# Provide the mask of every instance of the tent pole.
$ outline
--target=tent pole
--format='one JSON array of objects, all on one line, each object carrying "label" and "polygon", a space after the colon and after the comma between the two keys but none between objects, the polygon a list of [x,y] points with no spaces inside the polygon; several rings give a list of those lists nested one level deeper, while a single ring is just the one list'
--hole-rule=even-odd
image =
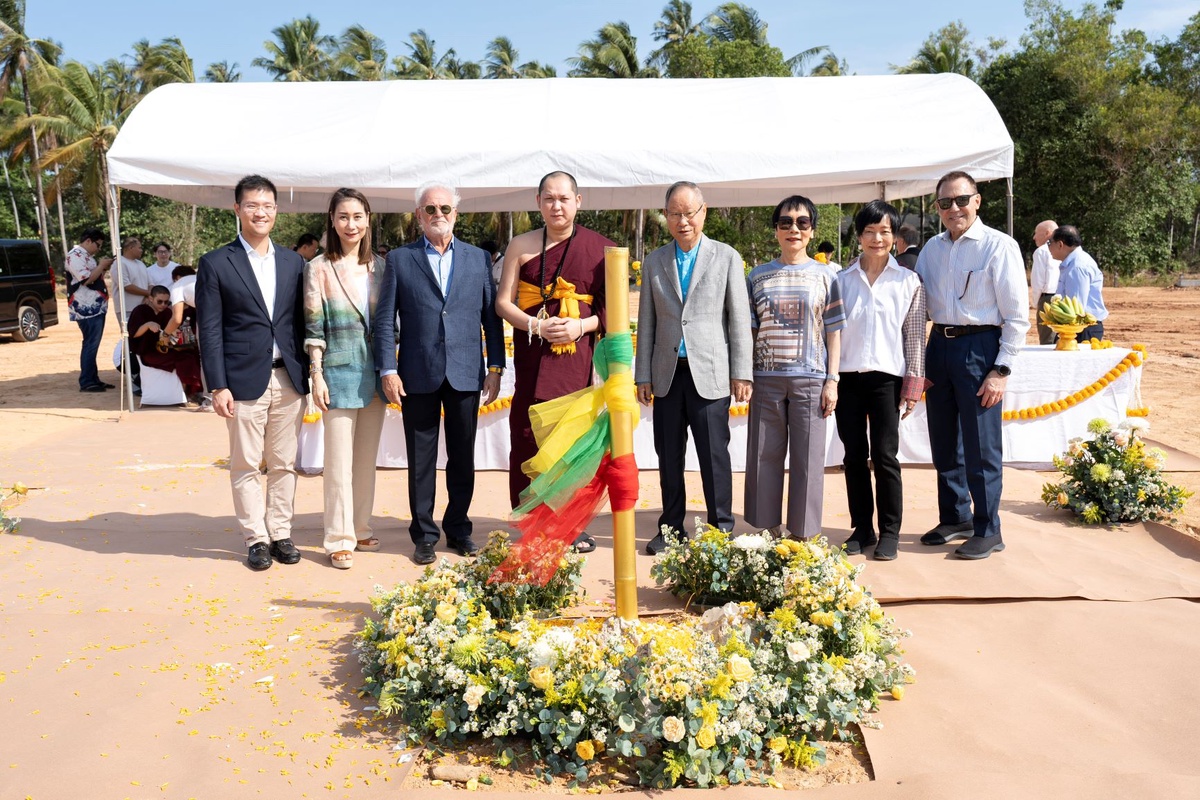
[{"label": "tent pole", "polygon": [[[131,354],[127,324],[123,275],[122,249],[120,245],[119,213],[110,218],[110,230],[116,267],[116,277],[114,288],[117,294],[118,319],[120,334],[121,364],[120,368],[121,374],[120,403],[119,410],[123,413],[126,409],[125,403],[128,398],[130,414],[135,412],[132,390],[132,373],[130,367]],[[110,208],[117,209],[116,186],[110,184],[107,188],[111,196]]]},{"label": "tent pole", "polygon": [[1006,198],[1007,224],[1007,233],[1011,238],[1014,234],[1014,206],[1013,183],[1013,178],[1009,176],[1006,180],[1007,191]]},{"label": "tent pole", "polygon": [[641,262],[644,257],[644,241],[645,210],[640,208],[636,210],[635,225],[634,260]]}]

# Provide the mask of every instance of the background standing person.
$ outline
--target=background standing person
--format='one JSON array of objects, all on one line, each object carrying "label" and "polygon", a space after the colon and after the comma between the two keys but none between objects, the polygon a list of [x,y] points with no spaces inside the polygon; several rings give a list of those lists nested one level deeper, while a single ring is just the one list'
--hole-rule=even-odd
[{"label": "background standing person", "polygon": [[374,551],[381,547],[370,526],[376,483],[376,460],[386,409],[372,352],[372,317],[378,305],[383,261],[372,253],[369,202],[360,191],[345,188],[337,190],[330,199],[326,237],[327,251],[309,262],[305,269],[305,344],[310,360],[312,398],[324,414],[324,548],[334,568],[348,569],[353,565],[353,550]]},{"label": "background standing person", "polygon": [[696,446],[709,524],[726,531],[732,530],[732,471],[728,449],[730,396],[739,403],[750,401],[752,386],[750,310],[741,256],[731,247],[702,235],[707,211],[699,186],[683,180],[667,189],[664,211],[673,242],[650,253],[645,259],[639,304],[635,375],[639,403],[653,406],[653,423],[663,507],[658,532],[645,547],[648,554],[655,555],[667,547],[666,536],[683,537],[686,508],[685,459],[689,427]]},{"label": "background standing person", "polygon": [[[453,236],[459,198],[456,191],[441,183],[428,183],[416,192],[416,216],[424,234],[419,240],[389,252],[375,319],[374,353],[388,401],[401,404],[408,462],[408,484],[415,563],[432,564],[440,534],[433,520],[439,435],[444,414],[447,460],[445,472],[448,501],[442,524],[449,547],[465,557],[477,551],[468,514],[475,486],[474,448],[480,402],[490,403],[498,394],[505,357],[502,325],[495,311],[495,289],[487,253]],[[401,320],[397,355],[395,327],[397,312]],[[482,342],[486,340],[486,371]]]},{"label": "background standing person", "polygon": [[1051,254],[1049,242],[1051,236],[1057,228],[1057,223],[1052,220],[1046,220],[1036,226],[1033,236],[1036,247],[1032,257],[1031,279],[1032,295],[1034,302],[1034,317],[1037,321],[1037,328],[1040,345],[1053,345],[1056,341],[1056,332],[1041,322],[1038,313],[1046,302],[1050,301],[1057,290],[1059,279],[1060,261]]},{"label": "background standing person", "polygon": [[1052,255],[1061,262],[1056,293],[1066,297],[1078,297],[1086,313],[1090,314],[1098,321],[1076,334],[1077,341],[1087,341],[1093,338],[1100,340],[1104,338],[1104,322],[1109,315],[1103,299],[1103,276],[1095,259],[1082,248],[1082,240],[1077,227],[1065,224],[1054,231],[1048,244]]},{"label": "background standing person", "polygon": [[754,393],[750,401],[745,493],[745,519],[750,526],[782,535],[784,468],[785,458],[790,452],[787,512],[787,533],[807,540],[821,533],[827,419],[838,405],[838,391],[841,332],[845,319],[837,281],[837,267],[811,259],[807,252],[818,218],[816,206],[806,197],[796,195],[783,199],[774,210],[771,221],[782,252],[777,259],[752,269],[747,279],[754,336]]},{"label": "background standing person", "polygon": [[[117,309],[123,313],[127,325],[135,309],[149,299],[151,286],[146,265],[142,262],[143,249],[140,239],[132,236],[126,238],[122,243],[120,279],[122,291],[118,301],[122,304]],[[134,395],[140,395],[140,367],[137,359],[130,357],[129,362],[129,369],[132,380]]]},{"label": "background standing person", "polygon": [[172,271],[180,265],[172,260],[172,247],[164,241],[155,245],[152,251],[155,262],[147,267],[149,286],[160,285],[170,287],[172,280]]},{"label": "background standing person", "polygon": [[312,233],[304,233],[298,239],[292,249],[296,252],[307,262],[315,258],[320,247],[320,239]]},{"label": "background standing person", "polygon": [[[497,302],[497,313],[513,326],[514,394],[509,416],[511,444],[509,472],[510,501],[514,510],[520,503],[521,493],[531,482],[522,465],[539,450],[530,424],[529,407],[582,389],[592,384],[592,363],[596,334],[602,330],[605,280],[604,249],[614,242],[574,222],[582,201],[574,177],[560,170],[543,177],[535,197],[545,225],[514,238],[506,251]],[[582,531],[574,543],[578,552],[593,552],[597,543]]]},{"label": "background standing person", "polygon": [[99,228],[89,228],[83,232],[80,242],[67,253],[65,265],[68,281],[69,319],[78,323],[83,339],[81,348],[79,386],[81,392],[102,392],[115,386],[100,380],[97,363],[97,356],[103,332],[109,297],[107,284],[104,279],[114,259],[108,256],[102,257],[98,263],[94,257],[103,246],[104,234]]},{"label": "background standing person", "polygon": [[[293,251],[275,246],[270,237],[278,213],[276,185],[260,175],[242,177],[236,186],[234,210],[240,220],[242,232],[236,240],[201,257],[195,290],[203,368],[215,412],[227,419],[230,444],[230,475],[235,514],[248,549],[248,565],[255,570],[267,570],[273,557],[285,564],[296,564],[301,556],[290,538],[296,485],[295,462],[307,388],[307,359],[303,351],[303,260]],[[265,496],[260,481],[260,464],[265,460],[267,468]]]},{"label": "background standing person", "polygon": [[[925,341],[927,313],[924,290],[920,278],[888,254],[901,217],[895,207],[878,199],[863,206],[854,219],[862,255],[839,275],[839,289],[845,309],[846,325],[842,332],[840,393],[835,413],[838,433],[846,451],[843,461],[852,534],[844,546],[848,554],[861,553],[878,542],[872,557],[878,560],[896,559],[903,512],[902,474],[898,457],[900,420],[911,415],[924,390]],[[878,537],[874,519],[878,508]],[[876,484],[872,490],[872,467]]]},{"label": "background standing person", "polygon": [[926,351],[926,376],[931,382],[926,395],[931,453],[938,480],[939,524],[920,538],[923,545],[936,546],[967,538],[954,553],[961,558],[982,559],[1004,548],[999,519],[1003,467],[1002,402],[1008,379],[1028,329],[1028,292],[1020,250],[1012,238],[985,225],[977,216],[981,199],[975,181],[967,172],[955,171],[942,176],[936,187],[938,213],[945,230],[924,245],[916,268],[925,285],[928,309],[933,324]]},{"label": "background standing person", "polygon": [[901,225],[895,236],[896,260],[900,265],[914,271],[919,254],[919,233],[915,228],[909,225]]}]

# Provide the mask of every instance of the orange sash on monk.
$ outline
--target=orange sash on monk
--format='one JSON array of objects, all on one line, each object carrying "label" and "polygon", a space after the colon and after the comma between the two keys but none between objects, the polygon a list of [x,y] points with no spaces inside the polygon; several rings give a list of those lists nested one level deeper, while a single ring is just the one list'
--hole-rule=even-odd
[{"label": "orange sash on monk", "polygon": [[[559,275],[555,284],[546,285],[544,292],[535,285],[525,281],[519,281],[517,304],[520,309],[531,309],[542,305],[545,300],[556,299],[561,301],[557,317],[580,319],[580,302],[593,303],[593,296],[589,294],[579,294],[575,292],[576,286]],[[574,354],[577,350],[574,342],[552,344],[551,349],[554,354]],[[553,288],[553,292],[544,298],[544,294]]]}]

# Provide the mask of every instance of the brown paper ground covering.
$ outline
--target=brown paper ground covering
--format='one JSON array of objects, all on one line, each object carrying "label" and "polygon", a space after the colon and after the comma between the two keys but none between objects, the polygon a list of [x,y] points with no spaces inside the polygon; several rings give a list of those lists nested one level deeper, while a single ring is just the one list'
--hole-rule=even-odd
[{"label": "brown paper ground covering", "polygon": [[[0,797],[394,797],[396,789],[395,741],[353,692],[359,677],[350,649],[373,586],[413,578],[404,471],[379,471],[376,528],[385,550],[359,554],[349,573],[330,569],[320,549],[321,478],[300,479],[294,537],[304,553],[302,564],[252,573],[234,528],[227,472],[217,462],[228,454],[223,423],[212,416],[158,410],[111,422],[84,423],[0,455],[0,474],[38,487],[16,511],[26,519],[19,533],[0,538],[0,703],[6,728],[0,768]],[[948,548],[921,548],[914,539],[936,521],[932,471],[905,470],[908,514],[900,560],[871,564],[863,578],[885,601],[958,597],[956,602],[894,604],[890,610],[915,633],[907,649],[920,677],[903,702],[885,702],[879,714],[885,730],[866,734],[877,778],[872,784],[821,790],[830,797],[1141,797],[1192,796],[1199,784],[1188,735],[1196,720],[1187,693],[1197,661],[1197,603],[1198,594],[1200,575],[1193,541],[1160,526],[1099,530],[1080,528],[1036,501],[1044,475],[1007,470],[1003,521],[1008,550],[980,564],[947,559]],[[473,513],[479,538],[505,519],[506,475],[480,473]],[[612,574],[610,520],[604,515],[591,526],[600,544],[584,577],[594,600],[608,601]],[[849,534],[841,476],[827,475],[825,520],[834,543]],[[659,511],[656,473],[644,473],[637,517],[639,547],[652,536]],[[651,588],[649,557],[638,556],[644,609],[678,608],[679,601]],[[698,476],[689,474],[690,510],[702,508]],[[1043,597],[1037,602],[968,602]],[[1075,597],[1126,601],[1121,603],[1062,600]]]}]

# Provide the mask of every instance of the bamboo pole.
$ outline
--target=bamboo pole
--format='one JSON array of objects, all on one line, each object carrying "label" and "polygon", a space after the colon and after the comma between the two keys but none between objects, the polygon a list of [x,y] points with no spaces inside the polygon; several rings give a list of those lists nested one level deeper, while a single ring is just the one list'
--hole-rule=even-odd
[{"label": "bamboo pole", "polygon": [[[637,621],[636,539],[634,509],[613,512],[614,580],[617,615],[627,621]],[[606,330],[609,335],[629,333],[629,249],[624,247],[605,247],[606,304]],[[633,453],[633,416],[631,412],[610,410],[611,426],[611,451],[613,459]],[[629,368],[621,364],[617,369],[624,370]]]}]

